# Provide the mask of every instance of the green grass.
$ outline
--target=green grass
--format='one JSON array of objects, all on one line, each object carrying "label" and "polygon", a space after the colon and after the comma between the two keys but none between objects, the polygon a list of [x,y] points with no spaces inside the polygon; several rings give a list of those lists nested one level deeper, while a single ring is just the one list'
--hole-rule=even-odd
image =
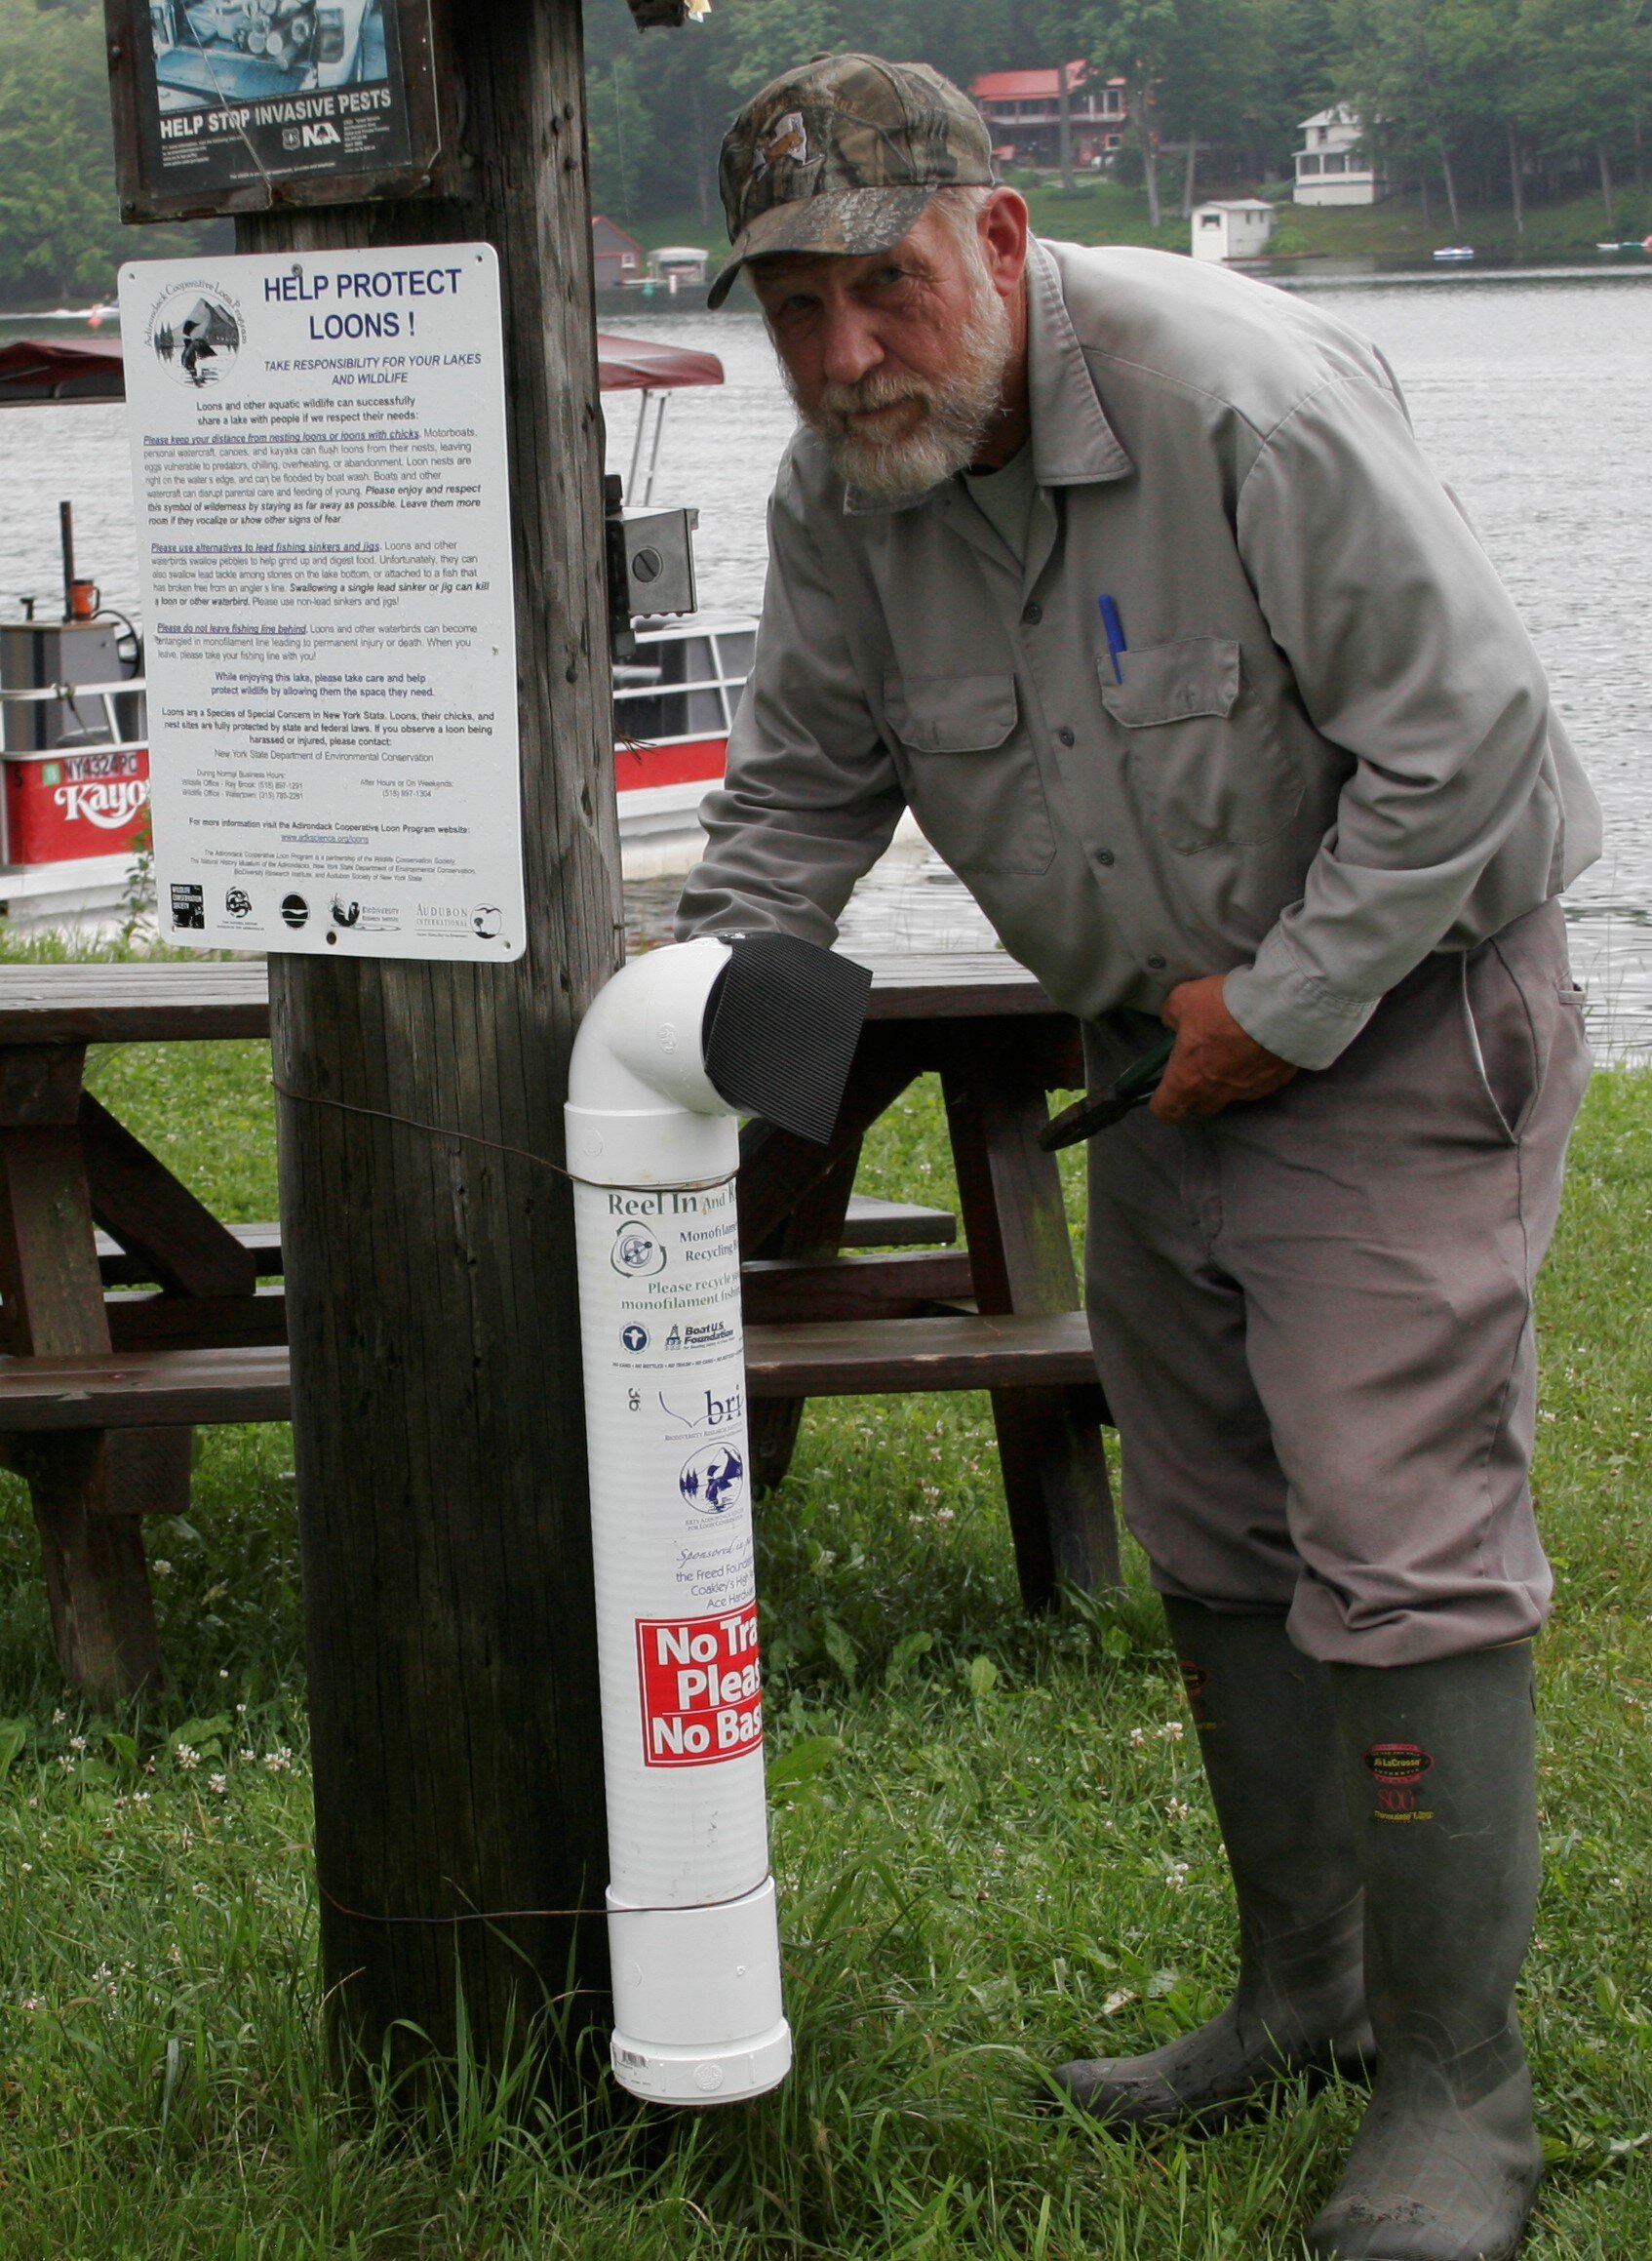
[{"label": "green grass", "polygon": [[[416,2121],[345,2108],[321,2048],[296,1556],[286,1432],[219,1429],[203,1436],[193,1513],[149,1531],[173,1691],[121,1721],[87,1717],[56,1683],[25,1495],[7,1478],[0,1502],[0,2254],[137,2261],[579,2257],[579,2261],[1286,2261],[1357,2119],[1357,2095],[1288,2096],[1273,2115],[1203,2144],[1127,2142],[1032,2109],[1039,2068],[1073,2051],[1150,2045],[1217,2005],[1234,1968],[1226,1881],[1159,1621],[1134,1556],[1123,1601],[1030,1626],[1018,1610],[985,1401],[954,1398],[815,1407],[791,1480],[761,1511],[766,1639],[776,1751],[802,1755],[773,1815],[799,2067],[777,2097],[701,2117],[638,2114],[606,2097],[560,2118],[475,2081]],[[1539,1483],[1561,1590],[1543,1654],[1547,1886],[1524,1999],[1553,2169],[1529,2249],[1534,2261],[1618,2261],[1652,2250],[1647,1708],[1652,1699],[1646,1482],[1652,1421],[1643,1256],[1652,1211],[1652,1074],[1606,1073],[1593,1084],[1542,1310],[1547,1368]],[[93,1083],[225,1215],[274,1213],[267,1053],[252,1044],[105,1051]],[[884,1119],[867,1159],[867,1190],[944,1201],[952,1188],[938,1099],[925,1085]]]}]

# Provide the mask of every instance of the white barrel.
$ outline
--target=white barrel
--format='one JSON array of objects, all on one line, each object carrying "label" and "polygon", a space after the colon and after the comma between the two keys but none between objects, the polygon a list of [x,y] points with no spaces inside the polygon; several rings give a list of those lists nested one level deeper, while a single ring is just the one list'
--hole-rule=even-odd
[{"label": "white barrel", "polygon": [[[569,1113],[570,1164],[582,1178],[622,1167],[629,1184],[578,1182],[575,1199],[610,1869],[608,1898],[616,2021],[611,2059],[617,2080],[638,2095],[696,2106],[755,2094],[774,2085],[789,2069],[792,2040],[782,2011],[775,1898],[769,1873],[735,1187],[736,1130],[707,1083],[699,1108],[684,1109],[686,1036],[699,1025],[682,993],[685,971],[698,979],[700,1005],[724,952],[700,943],[636,961],[603,994],[581,1032]],[[670,1100],[642,1091],[638,1047],[669,1029]],[[619,1076],[608,1080],[596,1052],[608,1028],[623,1031]],[[655,1179],[714,1164],[721,1181],[670,1184]]]}]

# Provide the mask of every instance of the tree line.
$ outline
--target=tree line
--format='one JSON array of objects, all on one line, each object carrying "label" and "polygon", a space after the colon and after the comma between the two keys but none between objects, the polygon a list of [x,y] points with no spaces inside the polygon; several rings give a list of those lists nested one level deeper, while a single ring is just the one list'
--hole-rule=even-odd
[{"label": "tree line", "polygon": [[620,220],[683,214],[716,224],[716,150],[728,116],[771,75],[819,52],[854,48],[931,62],[964,86],[984,70],[1048,66],[1080,58],[1127,82],[1128,130],[1122,176],[1145,183],[1155,225],[1162,218],[1163,170],[1173,151],[1184,211],[1191,206],[1200,176],[1258,182],[1290,177],[1301,118],[1341,101],[1355,109],[1391,177],[1443,197],[1457,226],[1463,202],[1508,200],[1521,228],[1527,200],[1600,188],[1610,228],[1621,184],[1645,185],[1644,121],[1652,99],[1652,0],[718,0],[702,26],[669,37],[636,35],[623,0],[587,0],[593,189],[600,207]]},{"label": "tree line", "polygon": [[[1185,210],[1202,179],[1287,178],[1301,118],[1339,100],[1354,105],[1392,175],[1444,199],[1456,226],[1463,203],[1508,200],[1521,225],[1526,199],[1600,189],[1610,230],[1622,185],[1645,186],[1645,120],[1652,99],[1652,0],[719,0],[701,26],[638,36],[624,0],[585,0],[594,201],[621,223],[678,217],[710,236],[721,223],[714,178],[718,146],[732,111],[771,76],[816,53],[853,48],[929,61],[964,86],[986,69],[1047,66],[1081,57],[1129,84],[1124,178],[1144,181],[1157,225],[1168,164]],[[121,258],[178,251],[201,240],[195,229],[124,229],[117,214],[99,0],[0,0],[0,305],[106,293]]]}]

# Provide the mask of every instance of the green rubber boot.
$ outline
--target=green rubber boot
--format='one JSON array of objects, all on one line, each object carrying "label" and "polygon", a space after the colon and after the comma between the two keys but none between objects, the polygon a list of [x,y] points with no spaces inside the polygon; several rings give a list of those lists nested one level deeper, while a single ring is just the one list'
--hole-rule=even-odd
[{"label": "green rubber boot", "polygon": [[1529,1941],[1539,1879],[1532,1656],[1529,1643],[1390,1670],[1338,1664],[1331,1669],[1366,1897],[1367,1987],[1381,2068],[1342,2181],[1309,2232],[1311,2250],[1346,2261],[1506,2261],[1517,2248],[1543,2171],[1533,2122],[1531,2084],[1513,2002],[1516,1977]]},{"label": "green rubber boot", "polygon": [[1224,1614],[1174,1599],[1165,1605],[1237,1890],[1241,1965],[1234,2001],[1208,2025],[1148,2054],[1067,2063],[1052,2076],[1078,2105],[1111,2123],[1214,2129],[1253,2103],[1270,2084],[1301,2074],[1358,2070],[1373,2045],[1363,2006],[1361,1904],[1327,1673],[1290,1645],[1282,1614]]}]

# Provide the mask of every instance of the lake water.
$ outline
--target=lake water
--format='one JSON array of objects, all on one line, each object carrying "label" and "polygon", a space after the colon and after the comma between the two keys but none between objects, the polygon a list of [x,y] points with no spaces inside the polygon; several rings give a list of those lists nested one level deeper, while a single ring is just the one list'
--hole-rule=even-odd
[{"label": "lake water", "polygon": [[[1326,308],[1378,343],[1399,375],[1422,441],[1462,498],[1522,613],[1607,813],[1607,853],[1568,898],[1576,961],[1602,1051],[1652,1053],[1652,674],[1644,650],[1652,620],[1652,272],[1579,268],[1416,276],[1289,278],[1291,287],[1323,292]],[[793,416],[756,315],[628,316],[625,331],[713,349],[725,361],[726,385],[680,395],[668,411],[656,498],[698,504],[700,599],[707,607],[756,610],[763,582],[766,498]],[[13,595],[57,585],[57,499],[75,499],[81,570],[100,580],[106,601],[126,607],[137,597],[132,503],[119,408],[14,409],[1,419],[6,497],[0,508],[0,612],[15,617]],[[893,863],[851,903],[844,936],[848,946],[980,948],[985,930],[966,894],[930,857]],[[610,396],[610,467],[627,470],[635,408],[629,396]],[[671,891],[641,892],[633,911],[639,924],[658,928]],[[0,323],[0,339],[48,325]]]}]

